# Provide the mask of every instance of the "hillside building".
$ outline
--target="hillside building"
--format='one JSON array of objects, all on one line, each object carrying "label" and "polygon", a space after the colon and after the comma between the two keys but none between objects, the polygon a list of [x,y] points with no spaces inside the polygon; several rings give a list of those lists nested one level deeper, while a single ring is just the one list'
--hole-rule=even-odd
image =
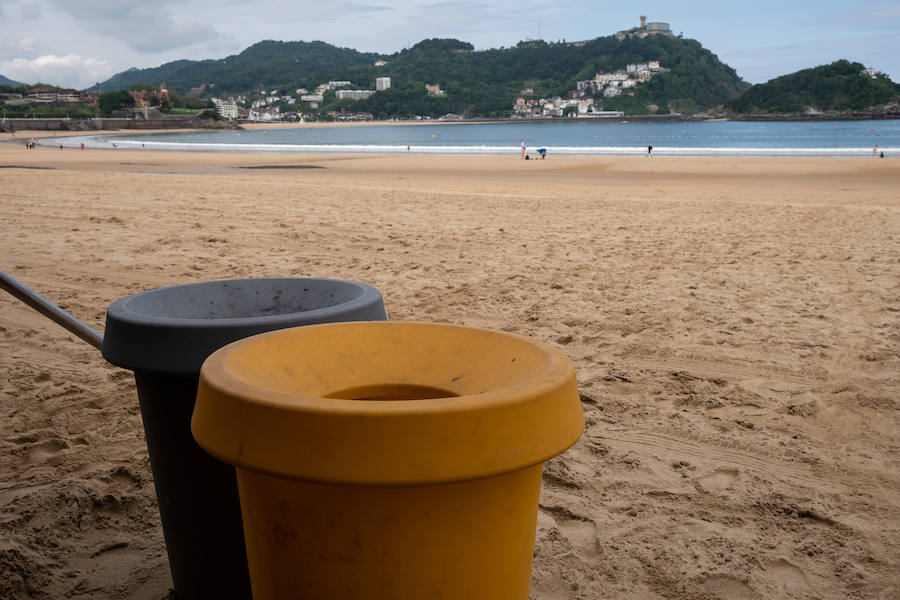
[{"label": "hillside building", "polygon": [[40,87],[31,89],[24,94],[26,98],[40,102],[45,102],[49,103],[53,102],[64,103],[78,103],[82,101],[82,92],[72,89],[63,89],[48,87]]},{"label": "hillside building", "polygon": [[377,77],[376,80],[376,91],[382,91],[391,88],[391,77]]},{"label": "hillside building", "polygon": [[641,14],[640,19],[640,26],[627,30],[623,30],[616,33],[616,37],[621,40],[627,37],[632,37],[645,38],[651,35],[664,35],[674,37],[669,24],[661,22],[647,22],[647,17]]},{"label": "hillside building", "polygon": [[337,90],[336,95],[337,99],[347,99],[357,101],[366,99],[376,93],[374,90]]},{"label": "hillside building", "polygon": [[238,107],[234,101],[230,99],[227,101],[216,98],[212,100],[216,107],[218,113],[225,118],[230,119],[237,119],[239,114]]},{"label": "hillside building", "polygon": [[202,85],[188,89],[188,95],[199,95],[204,93],[207,89],[211,89],[215,87],[215,84],[202,84]]}]

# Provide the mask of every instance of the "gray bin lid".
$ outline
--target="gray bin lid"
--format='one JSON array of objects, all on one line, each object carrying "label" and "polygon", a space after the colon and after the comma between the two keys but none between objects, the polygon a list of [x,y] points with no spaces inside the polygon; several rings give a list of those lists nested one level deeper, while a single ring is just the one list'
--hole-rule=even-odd
[{"label": "gray bin lid", "polygon": [[387,319],[381,294],[375,287],[352,281],[312,278],[260,278],[212,281],[160,288],[139,293],[116,300],[108,308],[102,348],[102,356],[112,364],[128,369],[182,375],[198,375],[203,362],[214,351],[234,341],[259,333],[296,326],[345,321],[381,321]]}]

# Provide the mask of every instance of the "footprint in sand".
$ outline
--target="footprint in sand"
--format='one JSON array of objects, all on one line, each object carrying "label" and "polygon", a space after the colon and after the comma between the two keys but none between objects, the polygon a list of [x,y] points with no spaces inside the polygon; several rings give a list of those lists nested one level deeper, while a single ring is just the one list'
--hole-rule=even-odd
[{"label": "footprint in sand", "polygon": [[713,473],[699,477],[695,481],[698,487],[704,491],[711,494],[719,495],[725,492],[730,485],[738,478],[739,474],[738,469],[728,468],[715,469]]},{"label": "footprint in sand", "polygon": [[809,592],[809,582],[803,570],[785,559],[779,559],[765,564],[766,579],[777,586],[781,592],[785,592],[789,594],[797,594]]},{"label": "footprint in sand", "polygon": [[66,442],[60,439],[51,439],[28,448],[27,453],[30,462],[37,463],[52,463],[59,460],[58,454],[69,447]]},{"label": "footprint in sand", "polygon": [[717,598],[732,600],[759,600],[763,597],[759,594],[744,580],[734,576],[726,574],[713,574],[699,579],[696,583],[696,588],[700,591],[704,593],[703,597],[711,596]]},{"label": "footprint in sand", "polygon": [[583,557],[594,557],[599,556],[599,538],[596,524],[592,519],[578,514],[562,506],[554,506],[540,505],[541,513],[548,526],[556,528],[577,554]]}]

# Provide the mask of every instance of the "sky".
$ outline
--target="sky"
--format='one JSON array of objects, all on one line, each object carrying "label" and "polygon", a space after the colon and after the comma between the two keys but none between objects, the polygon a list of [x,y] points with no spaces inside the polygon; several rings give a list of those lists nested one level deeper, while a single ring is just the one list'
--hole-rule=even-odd
[{"label": "sky", "polygon": [[567,0],[555,3],[544,0],[465,0],[421,2],[409,0],[156,0],[147,3],[124,0],[0,0],[0,75],[25,83],[39,82],[82,89],[131,67],[146,68],[181,59],[224,58],[262,40],[321,41],[366,52],[393,53],[427,38],[455,38],[472,43],[478,49],[509,47],[524,39],[579,41],[607,35],[639,25],[639,15],[670,24],[674,32],[699,41],[750,83],[762,83],[769,79],[844,58],[862,63],[900,81],[900,0],[819,0],[815,1],[757,0],[752,2],[702,1],[642,1],[623,9],[593,0]]}]

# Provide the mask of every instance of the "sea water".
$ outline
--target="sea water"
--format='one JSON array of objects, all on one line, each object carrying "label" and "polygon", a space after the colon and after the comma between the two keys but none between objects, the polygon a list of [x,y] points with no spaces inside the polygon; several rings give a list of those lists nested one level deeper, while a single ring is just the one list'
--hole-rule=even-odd
[{"label": "sea water", "polygon": [[646,154],[648,146],[653,146],[653,155],[726,156],[871,156],[875,146],[887,156],[900,156],[900,120],[772,122],[710,121],[698,122],[613,122],[575,120],[571,121],[488,123],[428,123],[391,126],[378,125],[297,127],[247,130],[222,130],[153,134],[136,131],[114,136],[84,136],[51,140],[55,144],[109,148],[246,152],[335,153],[489,155],[520,154],[522,142],[531,155],[544,147],[550,155],[613,155]]}]

